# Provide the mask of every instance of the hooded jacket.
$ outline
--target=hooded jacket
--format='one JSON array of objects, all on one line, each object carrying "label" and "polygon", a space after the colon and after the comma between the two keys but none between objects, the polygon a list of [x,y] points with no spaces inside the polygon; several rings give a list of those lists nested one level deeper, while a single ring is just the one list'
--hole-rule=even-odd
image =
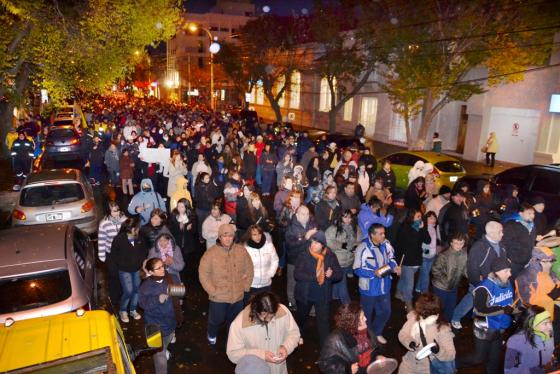
[{"label": "hooded jacket", "polygon": [[[149,178],[144,178],[146,179],[142,179],[140,186],[147,184],[151,187],[149,192],[144,192],[141,187],[140,191],[134,195],[128,207],[128,212],[133,215],[140,214],[142,224],[149,222],[150,216],[151,211],[155,208],[159,208],[166,212],[166,207],[165,203],[160,195],[154,190],[152,182]],[[139,207],[143,207],[144,208],[143,212],[139,213],[135,210]]]},{"label": "hooded jacket", "polygon": [[206,241],[207,248],[209,248],[216,244],[218,237],[218,233],[219,227],[223,224],[227,224],[233,222],[230,216],[224,213],[220,217],[216,218],[211,214],[207,216],[207,217],[202,224],[202,236]]},{"label": "hooded jacket", "polygon": [[185,177],[181,175],[181,176],[177,177],[175,181],[175,190],[171,196],[170,203],[170,210],[172,211],[176,208],[177,204],[180,199],[184,198],[188,200],[192,207],[192,198],[190,193],[188,189],[188,181]]},{"label": "hooded jacket", "polygon": [[387,228],[391,226],[394,218],[392,214],[383,215],[380,211],[377,214],[373,212],[368,204],[364,203],[361,207],[360,211],[358,215],[358,224],[360,228],[362,235],[361,240],[365,239],[368,235],[368,231],[372,224],[378,223],[382,225]]},{"label": "hooded jacket", "polygon": [[306,232],[318,226],[310,216],[309,220],[304,227],[297,219],[297,215],[294,214],[286,232],[285,238],[285,242],[287,249],[287,259],[289,264],[295,265],[298,258],[301,253],[307,250],[309,242],[310,241],[305,238]]},{"label": "hooded jacket", "polygon": [[504,363],[504,374],[523,374],[546,373],[544,366],[548,364],[553,360],[554,346],[554,339],[550,338],[545,341],[538,335],[534,335],[534,346],[528,341],[524,330],[512,336],[508,339]]},{"label": "hooded jacket", "polygon": [[415,181],[418,177],[425,177],[425,171],[424,173],[425,164],[423,161],[417,160],[419,161],[416,161],[413,167],[409,170],[408,175],[408,185],[409,185]]},{"label": "hooded jacket", "polygon": [[[170,243],[172,250],[171,257],[173,258],[173,262],[171,265],[167,265],[166,269],[169,274],[174,275],[178,279],[180,279],[180,273],[183,269],[185,265],[181,250],[176,244],[174,239],[171,234],[167,234],[170,238]],[[148,259],[154,258],[158,258],[162,259],[162,252],[159,246],[158,241],[164,234],[159,234],[154,242],[154,246],[149,250]]]}]

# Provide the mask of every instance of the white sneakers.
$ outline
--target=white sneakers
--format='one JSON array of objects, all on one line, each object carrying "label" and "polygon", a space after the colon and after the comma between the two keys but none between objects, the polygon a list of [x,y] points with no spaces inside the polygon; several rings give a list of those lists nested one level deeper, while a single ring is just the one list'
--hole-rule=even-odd
[{"label": "white sneakers", "polygon": [[458,330],[462,329],[462,326],[460,322],[456,321],[451,321],[451,324],[454,329]]},{"label": "white sneakers", "polygon": [[383,336],[379,335],[378,337],[377,335],[377,340],[379,343],[385,345],[383,344],[387,344],[387,341]]},{"label": "white sneakers", "polygon": [[130,312],[130,316],[136,320],[140,320],[141,319],[141,315],[135,310],[134,310]]},{"label": "white sneakers", "polygon": [[130,314],[125,311],[120,311],[119,314],[120,320],[124,323],[129,323],[130,319],[129,320],[129,315],[135,320],[139,320],[141,319],[141,315],[135,310],[134,310],[130,312]]}]

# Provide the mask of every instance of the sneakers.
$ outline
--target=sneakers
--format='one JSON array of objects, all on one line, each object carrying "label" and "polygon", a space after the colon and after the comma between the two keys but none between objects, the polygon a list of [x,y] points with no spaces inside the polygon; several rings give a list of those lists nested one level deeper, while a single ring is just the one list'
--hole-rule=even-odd
[{"label": "sneakers", "polygon": [[176,336],[174,332],[170,341],[170,344],[174,344],[176,341]]},{"label": "sneakers", "polygon": [[126,311],[120,311],[119,314],[120,318],[123,323],[129,323],[129,319],[128,314]]},{"label": "sneakers", "polygon": [[166,350],[166,358],[168,361],[171,357],[171,354],[169,350]]},{"label": "sneakers", "polygon": [[208,343],[211,345],[215,345],[217,340],[216,337],[213,337],[207,336]]},{"label": "sneakers", "polygon": [[461,325],[460,321],[451,321],[451,324],[454,329],[458,330],[462,329],[462,325]]},{"label": "sneakers", "polygon": [[378,337],[377,335],[377,340],[380,344],[384,345],[387,344],[387,341],[383,336],[379,335]]},{"label": "sneakers", "polygon": [[141,319],[141,315],[135,310],[134,310],[130,312],[130,316],[135,320],[139,320]]}]

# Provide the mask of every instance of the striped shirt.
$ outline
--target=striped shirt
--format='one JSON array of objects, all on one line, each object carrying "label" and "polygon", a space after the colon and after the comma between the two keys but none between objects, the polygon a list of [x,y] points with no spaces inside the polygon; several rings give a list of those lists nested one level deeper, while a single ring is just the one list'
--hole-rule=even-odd
[{"label": "striped shirt", "polygon": [[122,224],[126,219],[126,215],[123,215],[116,221],[111,218],[105,218],[100,222],[98,232],[98,256],[100,261],[105,262],[106,260],[106,255],[111,252],[111,245],[114,238],[118,233]]}]

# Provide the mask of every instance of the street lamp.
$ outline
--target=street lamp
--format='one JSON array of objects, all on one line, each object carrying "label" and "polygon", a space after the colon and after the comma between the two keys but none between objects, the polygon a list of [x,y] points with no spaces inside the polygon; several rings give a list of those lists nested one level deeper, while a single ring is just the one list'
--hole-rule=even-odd
[{"label": "street lamp", "polygon": [[210,42],[209,50],[210,54],[210,105],[213,112],[215,110],[214,91],[214,79],[213,58],[214,54],[218,53],[220,49],[220,45],[217,41],[217,37],[213,37],[212,33],[208,29],[204,27],[194,23],[190,23],[187,27],[190,32],[194,33],[201,29],[205,31],[209,38]]}]

